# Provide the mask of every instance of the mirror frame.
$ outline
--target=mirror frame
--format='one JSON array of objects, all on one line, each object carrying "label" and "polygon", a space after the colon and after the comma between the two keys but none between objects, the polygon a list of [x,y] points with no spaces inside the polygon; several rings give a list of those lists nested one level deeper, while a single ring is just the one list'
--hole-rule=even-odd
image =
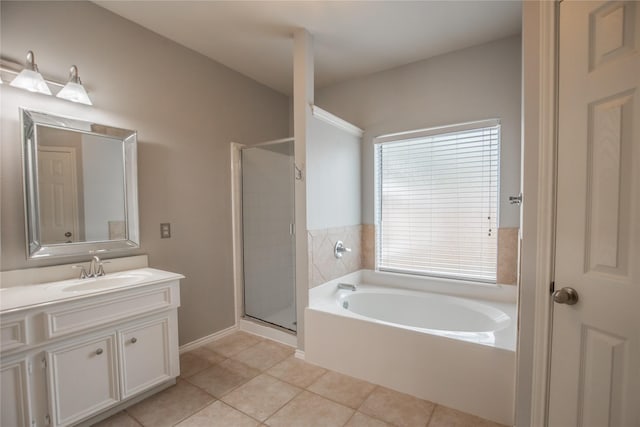
[{"label": "mirror frame", "polygon": [[[137,131],[122,129],[67,117],[20,108],[23,166],[23,179],[27,260],[47,258],[89,255],[139,248],[138,190],[137,185]],[[37,125],[39,125],[105,137],[121,141],[123,153],[125,220],[126,218],[125,239],[53,244],[41,244],[38,178],[37,140],[38,136]]]}]

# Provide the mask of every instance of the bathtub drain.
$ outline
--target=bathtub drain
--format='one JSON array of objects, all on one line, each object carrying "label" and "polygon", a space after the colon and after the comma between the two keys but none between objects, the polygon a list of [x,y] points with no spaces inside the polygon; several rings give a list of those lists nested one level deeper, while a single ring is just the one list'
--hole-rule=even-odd
[{"label": "bathtub drain", "polygon": [[349,307],[349,302],[347,301],[343,301],[342,305],[344,309],[348,309]]}]

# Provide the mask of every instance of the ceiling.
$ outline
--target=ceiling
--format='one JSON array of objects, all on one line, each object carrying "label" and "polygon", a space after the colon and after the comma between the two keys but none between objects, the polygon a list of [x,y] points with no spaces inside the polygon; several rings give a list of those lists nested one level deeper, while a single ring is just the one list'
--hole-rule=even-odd
[{"label": "ceiling", "polygon": [[342,81],[407,64],[441,54],[521,33],[521,3],[517,1],[165,1],[129,1],[95,0],[97,4],[142,26],[198,52],[282,93],[290,95],[292,91],[292,32],[299,28],[306,28],[314,37],[315,81],[318,88]]}]

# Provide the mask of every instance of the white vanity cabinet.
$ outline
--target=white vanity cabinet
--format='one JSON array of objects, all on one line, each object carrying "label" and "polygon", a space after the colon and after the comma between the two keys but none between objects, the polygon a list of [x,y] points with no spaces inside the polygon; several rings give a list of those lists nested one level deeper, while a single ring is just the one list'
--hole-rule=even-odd
[{"label": "white vanity cabinet", "polygon": [[[115,285],[100,279],[85,282],[69,281],[68,286],[56,284],[60,291],[73,289],[54,301],[8,310],[4,301],[0,317],[2,328],[1,364],[2,404],[0,427],[12,427],[69,426],[83,423],[104,411],[126,406],[127,401],[174,383],[179,371],[177,309],[180,304],[179,291],[179,275],[151,269],[142,269],[133,271],[147,271],[149,277],[130,286],[117,286],[117,277],[109,278]],[[51,287],[41,289],[50,293]],[[9,295],[3,290],[2,297]]]},{"label": "white vanity cabinet", "polygon": [[48,387],[50,404],[54,417],[54,425],[68,425],[85,418],[101,410],[114,405],[120,399],[118,387],[116,338],[115,334],[112,334],[78,342],[74,342],[47,352],[48,368]]}]

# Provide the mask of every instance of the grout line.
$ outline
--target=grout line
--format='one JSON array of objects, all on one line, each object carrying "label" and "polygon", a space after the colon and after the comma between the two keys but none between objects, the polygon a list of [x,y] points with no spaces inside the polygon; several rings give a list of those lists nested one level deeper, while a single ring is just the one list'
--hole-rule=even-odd
[{"label": "grout line", "polygon": [[261,421],[253,416],[247,413],[220,399],[219,400],[223,405],[227,406],[233,410],[241,413],[245,415],[254,420],[262,425],[264,422],[265,421]]},{"label": "grout line", "polygon": [[[194,376],[216,365],[220,364],[229,359],[229,358],[221,354],[209,349],[206,350],[212,352],[221,357],[223,357],[223,359],[215,363],[212,363],[208,360],[202,357],[192,354],[192,356],[197,358],[206,362],[209,366],[206,367],[196,372],[191,374],[188,376],[183,376],[182,373],[177,377],[185,380]],[[190,354],[193,350],[182,354]]]},{"label": "grout line", "polygon": [[355,415],[355,414],[359,411],[355,410],[354,411],[351,415],[343,425],[343,427],[347,425]]},{"label": "grout line", "polygon": [[433,404],[433,408],[430,414],[426,424],[425,427],[428,427],[431,422],[432,419],[438,405],[438,404],[432,402]]},{"label": "grout line", "polygon": [[[182,418],[173,424],[171,425],[175,426],[196,414],[205,409],[209,406],[213,404],[219,400],[214,397],[214,400],[205,404],[201,407],[198,408],[188,415]],[[151,427],[153,426],[148,426]]]},{"label": "grout line", "polygon": [[262,424],[266,424],[266,421],[270,419],[272,417],[291,402],[304,392],[305,390],[298,387],[297,387],[299,390],[292,398],[287,401],[282,405],[275,410],[275,411],[262,421],[259,422]]},{"label": "grout line", "polygon": [[[122,411],[127,415],[135,421],[139,426],[144,427],[144,424],[140,421],[134,416],[128,412],[128,408],[126,408]],[[114,414],[114,416],[116,415],[118,414]],[[134,404],[133,406],[135,406]],[[108,417],[107,419],[109,419]]]}]

